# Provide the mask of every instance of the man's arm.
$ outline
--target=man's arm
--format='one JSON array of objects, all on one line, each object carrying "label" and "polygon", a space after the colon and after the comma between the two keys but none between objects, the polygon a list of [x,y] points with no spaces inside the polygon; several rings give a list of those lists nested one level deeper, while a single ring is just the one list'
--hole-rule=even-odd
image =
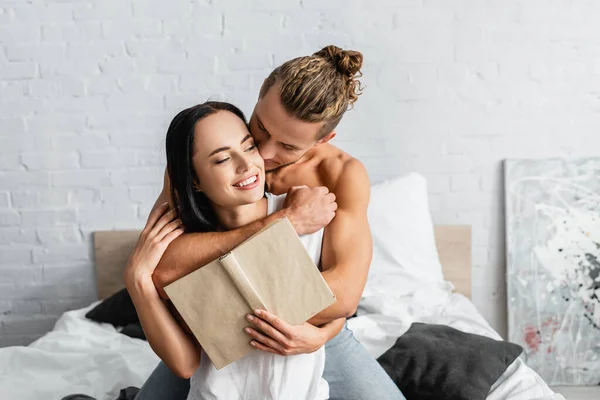
[{"label": "man's arm", "polygon": [[342,317],[349,317],[355,312],[365,286],[372,255],[372,239],[367,217],[367,209],[370,198],[370,183],[365,167],[357,160],[353,159],[345,163],[342,170],[331,184],[327,183],[330,190],[335,193],[338,206],[335,217],[330,224],[325,227],[321,259],[322,275],[337,298],[336,303],[319,313],[309,320],[311,324],[318,326]]},{"label": "man's arm", "polygon": [[190,233],[182,235],[170,244],[153,274],[153,280],[162,297],[166,297],[163,288],[169,284],[205,265],[230,251],[273,221],[286,216],[285,211],[273,214],[237,229],[224,232]]},{"label": "man's arm", "polygon": [[[300,190],[293,190],[286,200],[287,208],[278,211],[262,219],[236,229],[223,232],[189,233],[180,236],[171,243],[164,254],[153,274],[153,280],[162,297],[167,297],[163,290],[165,286],[207,264],[231,250],[272,222],[280,218],[287,217],[294,227],[298,234],[316,231],[331,221],[336,207],[335,198],[326,188],[309,188]],[[166,171],[163,190],[155,204],[161,204],[168,200],[172,204],[170,200],[170,183]]]}]

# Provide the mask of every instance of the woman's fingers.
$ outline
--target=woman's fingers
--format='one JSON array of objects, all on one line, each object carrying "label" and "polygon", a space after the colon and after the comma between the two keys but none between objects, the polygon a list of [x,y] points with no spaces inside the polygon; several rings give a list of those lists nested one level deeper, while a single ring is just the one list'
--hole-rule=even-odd
[{"label": "woman's fingers", "polygon": [[254,329],[247,327],[244,331],[254,339],[255,344],[261,344],[267,347],[272,349],[278,353],[276,354],[284,355],[285,350],[277,341],[261,333]]},{"label": "woman's fingers", "polygon": [[175,230],[181,226],[182,222],[180,219],[175,219],[164,226],[156,235],[156,239],[159,241],[166,237],[167,235]]},{"label": "woman's fingers", "polygon": [[167,246],[176,238],[185,232],[183,228],[178,228],[168,233],[162,240],[163,243]]},{"label": "woman's fingers", "polygon": [[260,350],[274,354],[284,356],[284,354],[282,354],[279,352],[269,347],[268,347],[257,341],[252,341],[250,344],[254,347]]},{"label": "woman's fingers", "polygon": [[[275,315],[265,310],[258,309],[253,312],[259,317],[257,318],[253,318],[260,321],[264,320],[269,324],[277,331],[284,335],[285,337],[290,338],[292,334],[292,326],[279,318]],[[262,329],[263,328],[259,326]]]},{"label": "woman's fingers", "polygon": [[149,234],[150,237],[154,237],[160,232],[163,227],[176,218],[176,211],[174,208],[167,211],[163,213],[163,214],[153,227]]},{"label": "woman's fingers", "polygon": [[146,224],[144,228],[144,231],[150,231],[165,212],[168,208],[168,202],[166,202],[156,208],[151,212],[149,216]]},{"label": "woman's fingers", "polygon": [[[247,320],[255,325],[262,332],[275,340],[281,344],[286,344],[286,339],[285,332],[281,332],[275,327],[256,316],[248,315]],[[261,318],[263,315],[261,312]]]}]

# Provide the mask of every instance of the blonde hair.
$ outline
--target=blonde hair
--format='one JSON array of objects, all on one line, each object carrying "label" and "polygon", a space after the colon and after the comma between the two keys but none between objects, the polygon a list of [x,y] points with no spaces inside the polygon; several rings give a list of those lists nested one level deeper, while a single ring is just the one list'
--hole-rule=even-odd
[{"label": "blonde hair", "polygon": [[344,114],[358,98],[362,90],[358,78],[362,75],[360,71],[363,60],[363,55],[359,51],[345,50],[330,44],[312,55],[296,58],[288,61],[275,69],[265,80],[260,91],[260,98],[264,97],[270,88],[277,84],[282,105],[289,114],[305,122],[324,122],[318,134],[317,140],[326,136],[337,126]]}]

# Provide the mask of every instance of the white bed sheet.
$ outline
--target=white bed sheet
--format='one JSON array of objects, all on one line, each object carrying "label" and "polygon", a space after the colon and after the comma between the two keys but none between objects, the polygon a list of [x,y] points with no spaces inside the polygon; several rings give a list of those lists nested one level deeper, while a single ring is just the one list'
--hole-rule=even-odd
[{"label": "white bed sheet", "polygon": [[[86,308],[65,313],[58,321],[53,330],[27,347],[18,346],[0,349],[0,399],[59,399],[69,394],[83,393],[101,400],[115,400],[121,389],[130,386],[140,387],[157,364],[159,360],[145,341],[130,338],[121,334],[109,324],[99,324],[86,319],[85,315],[97,302]],[[501,339],[474,307],[470,300],[459,294],[451,293],[451,284],[441,284],[421,288],[411,295],[394,296],[390,287],[373,290],[373,286],[367,286],[359,310],[359,316],[350,320],[348,324],[358,340],[362,342],[373,357],[378,357],[394,344],[397,338],[405,332],[413,322],[444,324],[463,331]],[[533,399],[564,400],[562,396],[553,392],[540,377],[521,360],[517,359],[492,387],[488,400],[529,400]]]},{"label": "white bed sheet", "polygon": [[70,394],[80,393],[89,395],[99,400],[113,400],[118,397],[120,389],[130,386],[140,387],[160,360],[145,341],[130,338],[120,333],[110,324],[99,324],[86,319],[85,314],[98,303],[94,303],[88,307],[63,314],[52,331],[26,347],[20,346],[0,348],[0,400],[30,400],[51,399],[58,400]]},{"label": "white bed sheet", "polygon": [[[491,328],[469,299],[460,294],[452,293],[452,285],[448,283],[427,286],[415,291],[412,295],[394,296],[393,279],[383,287],[374,288],[367,286],[359,310],[358,317],[349,320],[348,324],[355,336],[367,349],[373,357],[377,358],[393,345],[399,336],[406,332],[413,322],[420,322],[446,325],[462,331],[489,337],[501,341],[500,335]],[[492,387],[487,400],[530,400],[534,399],[555,400],[564,400],[563,396],[552,391],[542,379],[518,357]]]}]

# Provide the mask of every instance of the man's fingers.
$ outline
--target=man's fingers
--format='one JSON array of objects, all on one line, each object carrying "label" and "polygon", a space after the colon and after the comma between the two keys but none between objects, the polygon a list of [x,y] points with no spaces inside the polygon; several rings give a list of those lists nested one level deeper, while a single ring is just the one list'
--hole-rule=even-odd
[{"label": "man's fingers", "polygon": [[335,203],[335,199],[336,199],[334,194],[332,193],[330,193],[325,196],[325,198],[326,202],[330,204],[331,203]]},{"label": "man's fingers", "polygon": [[307,188],[309,187],[305,185],[300,185],[298,186],[291,186],[288,191],[288,193],[291,193],[296,191],[300,189]]},{"label": "man's fingers", "polygon": [[328,216],[329,218],[329,222],[331,222],[335,217],[335,213],[333,212]]},{"label": "man's fingers", "polygon": [[319,187],[315,187],[315,190],[318,194],[323,195],[327,195],[329,193],[329,189],[327,187],[323,186],[317,186]]},{"label": "man's fingers", "polygon": [[144,231],[148,231],[152,229],[156,223],[165,212],[167,210],[168,206],[168,202],[165,202],[156,208],[151,212],[149,216],[146,224],[144,228]]}]

